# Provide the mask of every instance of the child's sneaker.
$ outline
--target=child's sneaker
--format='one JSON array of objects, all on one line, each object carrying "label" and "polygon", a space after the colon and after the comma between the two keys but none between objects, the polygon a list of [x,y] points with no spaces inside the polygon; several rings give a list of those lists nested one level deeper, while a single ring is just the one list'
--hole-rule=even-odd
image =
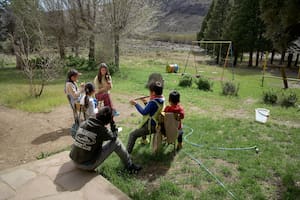
[{"label": "child's sneaker", "polygon": [[182,143],[178,143],[177,146],[176,150],[177,149],[178,152],[181,148],[182,150]]},{"label": "child's sneaker", "polygon": [[147,139],[142,139],[140,140],[140,144],[145,145],[149,144],[151,142],[146,138]]},{"label": "child's sneaker", "polygon": [[119,112],[115,110],[113,110],[113,116],[116,117],[120,115],[120,112]]}]

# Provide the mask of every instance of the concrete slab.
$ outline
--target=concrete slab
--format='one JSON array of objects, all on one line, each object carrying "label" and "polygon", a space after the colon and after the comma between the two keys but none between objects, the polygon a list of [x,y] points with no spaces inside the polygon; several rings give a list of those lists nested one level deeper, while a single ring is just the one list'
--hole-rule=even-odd
[{"label": "concrete slab", "polygon": [[15,191],[12,189],[14,188],[12,188],[5,183],[1,182],[0,183],[0,200],[4,200],[12,197],[15,196]]},{"label": "concrete slab", "polygon": [[45,200],[62,200],[66,199],[79,200],[92,200],[97,199],[120,200],[126,200],[131,199],[100,175],[93,172],[88,172],[77,169],[73,163],[69,158],[69,152],[66,151],[47,158],[13,168],[2,171],[0,171],[0,200],[30,200],[34,199]]}]

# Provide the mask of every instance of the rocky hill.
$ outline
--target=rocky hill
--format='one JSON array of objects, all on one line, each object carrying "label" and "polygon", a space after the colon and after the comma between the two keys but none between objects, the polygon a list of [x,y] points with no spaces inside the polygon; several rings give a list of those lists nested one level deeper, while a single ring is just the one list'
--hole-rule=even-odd
[{"label": "rocky hill", "polygon": [[193,33],[199,31],[202,23],[202,21],[206,14],[212,1],[213,0],[158,0],[160,6],[161,16],[159,16],[157,28],[156,26],[155,31],[160,32]]}]

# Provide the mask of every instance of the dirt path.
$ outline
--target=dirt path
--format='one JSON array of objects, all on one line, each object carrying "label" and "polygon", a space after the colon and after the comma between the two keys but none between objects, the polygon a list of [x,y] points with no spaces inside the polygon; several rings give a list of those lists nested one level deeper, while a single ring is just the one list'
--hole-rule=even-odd
[{"label": "dirt path", "polygon": [[69,107],[67,106],[58,107],[53,111],[49,113],[29,113],[0,106],[0,170],[6,168],[22,164],[35,159],[41,152],[47,152],[56,151],[64,148],[73,141],[69,135],[69,128],[72,121],[72,114]]},{"label": "dirt path", "polygon": [[[69,129],[73,121],[73,116],[69,106],[66,102],[66,105],[55,108],[51,113],[30,113],[8,108],[0,105],[0,170],[22,164],[36,159],[37,156],[41,154],[41,152],[53,152],[61,150],[72,144],[72,139],[69,133]],[[128,103],[129,96],[119,95],[113,97],[116,106],[121,113],[121,115],[115,120],[118,122],[125,123],[130,115],[135,111]],[[120,103],[119,99],[124,99]]]}]

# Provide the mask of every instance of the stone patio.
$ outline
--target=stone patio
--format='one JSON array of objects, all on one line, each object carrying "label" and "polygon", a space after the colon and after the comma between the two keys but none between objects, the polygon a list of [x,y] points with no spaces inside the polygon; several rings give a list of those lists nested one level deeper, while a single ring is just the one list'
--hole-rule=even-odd
[{"label": "stone patio", "polygon": [[70,152],[66,151],[47,158],[29,163],[13,168],[0,171],[0,200],[33,200],[31,199],[40,200],[64,200],[68,199],[77,200],[97,200],[101,199],[106,200],[126,200],[131,199],[123,193],[104,178],[96,173],[77,170],[67,154]]}]

